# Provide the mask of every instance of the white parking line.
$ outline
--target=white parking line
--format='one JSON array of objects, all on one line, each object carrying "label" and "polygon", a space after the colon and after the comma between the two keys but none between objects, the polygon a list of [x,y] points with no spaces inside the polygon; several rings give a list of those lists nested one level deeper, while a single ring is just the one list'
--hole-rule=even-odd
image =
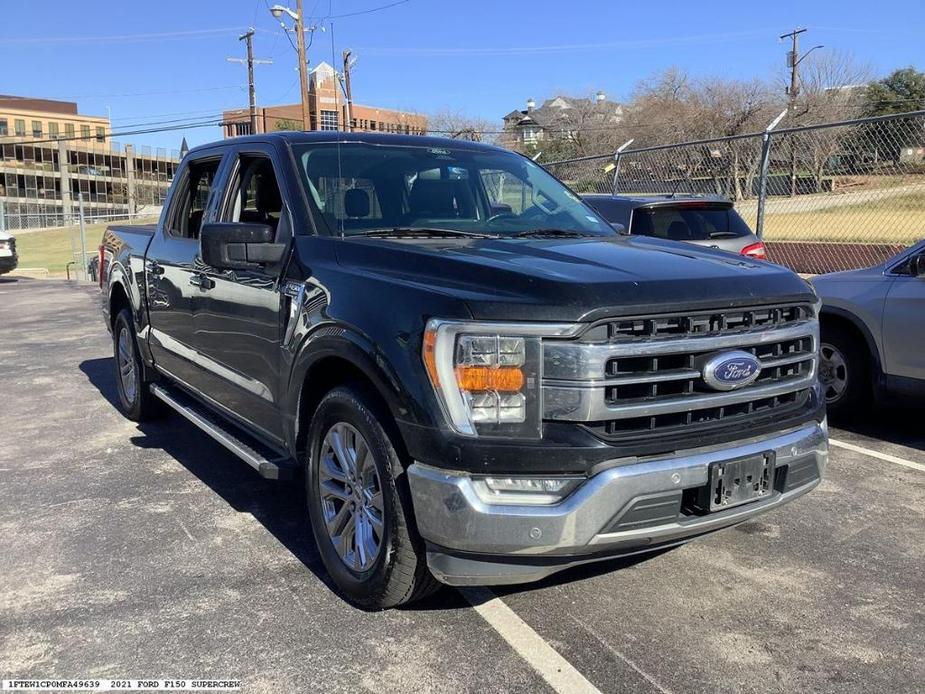
[{"label": "white parking line", "polygon": [[883,453],[854,444],[829,438],[830,445],[859,453],[881,460],[925,472],[925,464],[919,463],[895,456]]},{"label": "white parking line", "polygon": [[557,693],[574,693],[601,694],[599,690],[488,588],[460,588],[460,592],[479,614]]}]

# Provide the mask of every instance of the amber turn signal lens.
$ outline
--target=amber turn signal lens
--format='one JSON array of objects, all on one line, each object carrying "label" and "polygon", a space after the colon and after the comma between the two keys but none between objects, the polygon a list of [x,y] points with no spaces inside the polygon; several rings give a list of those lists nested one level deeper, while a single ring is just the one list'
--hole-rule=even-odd
[{"label": "amber turn signal lens", "polygon": [[473,392],[482,391],[513,392],[520,392],[524,385],[524,376],[521,368],[456,367],[457,383],[462,390]]},{"label": "amber turn signal lens", "polygon": [[430,379],[435,387],[439,387],[440,383],[436,363],[435,351],[437,335],[435,330],[428,330],[424,333],[423,350],[423,360]]}]

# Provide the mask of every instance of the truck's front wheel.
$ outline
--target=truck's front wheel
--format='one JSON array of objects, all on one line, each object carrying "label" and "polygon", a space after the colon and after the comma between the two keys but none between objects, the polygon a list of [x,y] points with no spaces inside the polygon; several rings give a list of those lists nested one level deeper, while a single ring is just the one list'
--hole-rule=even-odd
[{"label": "truck's front wheel", "polygon": [[337,387],[324,397],[313,415],[308,437],[308,467],[306,477],[308,510],[316,543],[328,573],[345,596],[357,605],[369,609],[386,609],[423,597],[438,585],[427,569],[423,544],[415,529],[410,494],[401,462],[389,435],[380,420],[383,415],[372,398],[361,388]]}]

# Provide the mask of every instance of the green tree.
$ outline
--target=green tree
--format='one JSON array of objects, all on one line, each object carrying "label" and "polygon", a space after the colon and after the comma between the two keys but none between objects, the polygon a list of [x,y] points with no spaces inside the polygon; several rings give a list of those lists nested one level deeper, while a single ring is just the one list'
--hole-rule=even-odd
[{"label": "green tree", "polygon": [[925,109],[925,72],[918,71],[913,66],[896,70],[888,76],[880,80],[870,83],[867,88],[866,98],[868,115],[874,116],[901,113]]},{"label": "green tree", "polygon": [[[869,83],[866,92],[866,113],[870,116],[878,116],[904,113],[925,109],[925,73],[911,67],[896,70],[883,79]],[[916,118],[901,118],[867,124],[861,130],[861,136],[866,145],[874,150],[875,156],[884,156],[898,163],[901,150],[907,147],[917,147],[925,144],[925,132],[922,127],[921,117]]]},{"label": "green tree", "polygon": [[287,119],[280,119],[275,122],[275,130],[280,131],[297,131],[301,130],[302,124],[293,120]]}]

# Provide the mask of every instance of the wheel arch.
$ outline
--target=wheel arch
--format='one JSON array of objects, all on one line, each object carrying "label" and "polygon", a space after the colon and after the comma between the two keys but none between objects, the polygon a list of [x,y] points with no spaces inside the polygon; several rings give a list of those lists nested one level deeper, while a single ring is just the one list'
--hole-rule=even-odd
[{"label": "wheel arch", "polygon": [[820,314],[820,334],[824,333],[827,326],[837,326],[847,331],[857,337],[871,359],[874,375],[878,378],[883,373],[881,357],[877,343],[867,325],[853,314],[837,307],[824,307]]},{"label": "wheel arch", "polygon": [[404,456],[407,450],[395,419],[407,412],[407,397],[400,383],[379,355],[374,356],[372,345],[363,343],[357,335],[335,337],[323,337],[311,341],[311,349],[303,349],[302,357],[297,360],[290,382],[290,412],[294,412],[289,443],[292,450],[300,455],[305,448],[308,429],[317,406],[326,393],[338,386],[349,385],[362,389],[371,399],[386,421],[380,422],[390,435],[397,450]]}]

